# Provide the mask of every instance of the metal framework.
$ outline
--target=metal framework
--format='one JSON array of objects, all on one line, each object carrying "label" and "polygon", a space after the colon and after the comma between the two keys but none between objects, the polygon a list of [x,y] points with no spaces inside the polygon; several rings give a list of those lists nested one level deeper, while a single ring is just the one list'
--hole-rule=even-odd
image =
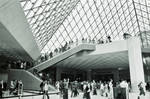
[{"label": "metal framework", "polygon": [[111,36],[112,40],[119,40],[123,39],[123,34],[126,33],[133,35],[131,36],[140,35],[141,37],[142,42],[143,40],[143,47],[145,47],[150,46],[150,0],[20,0],[21,4],[24,10],[25,15],[35,38],[39,47],[41,51],[41,53],[44,53],[52,51],[56,48],[63,46],[66,42],[73,40],[75,42],[77,38],[79,40],[83,38],[87,38],[96,39],[96,40],[101,39],[105,40],[107,36]]}]

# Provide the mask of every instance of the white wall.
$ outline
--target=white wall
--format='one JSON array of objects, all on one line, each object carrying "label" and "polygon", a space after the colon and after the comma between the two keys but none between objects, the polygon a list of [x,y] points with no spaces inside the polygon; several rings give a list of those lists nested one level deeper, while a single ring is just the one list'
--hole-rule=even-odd
[{"label": "white wall", "polygon": [[15,69],[11,69],[10,71],[9,69],[8,76],[8,84],[10,84],[10,81],[15,80],[22,80],[24,87],[24,89],[33,90],[40,90],[40,84],[42,81],[29,72],[24,70]]},{"label": "white wall", "polygon": [[[10,69],[8,73],[8,84],[10,84],[10,81],[15,80],[22,80],[24,87],[24,89],[33,90],[42,90],[40,89],[40,85],[42,81],[42,80],[34,75],[32,73],[25,70],[15,69]],[[49,86],[51,90],[55,90],[56,89],[52,86]]]},{"label": "white wall", "polygon": [[127,51],[128,50],[127,47],[127,41],[125,40],[121,40],[123,41],[116,41],[109,43],[96,45],[96,50],[91,53],[90,55],[95,55],[100,54],[111,53],[123,51]]},{"label": "white wall", "polygon": [[8,78],[8,73],[4,72],[0,72],[0,80],[4,80],[2,81],[7,82]]},{"label": "white wall", "polygon": [[36,43],[33,36],[30,27],[29,29],[29,25],[25,16],[22,8],[20,4],[19,0],[0,0],[0,23],[2,23],[13,37],[14,37],[23,49],[34,59],[36,59],[40,54],[40,52]]}]

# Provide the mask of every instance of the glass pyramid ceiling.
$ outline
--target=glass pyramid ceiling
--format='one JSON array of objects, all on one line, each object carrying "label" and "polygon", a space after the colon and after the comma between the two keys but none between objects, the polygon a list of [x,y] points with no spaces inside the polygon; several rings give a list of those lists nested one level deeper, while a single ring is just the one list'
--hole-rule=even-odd
[{"label": "glass pyramid ceiling", "polygon": [[39,47],[42,53],[45,52],[49,52],[64,45],[65,45],[65,43],[70,41],[72,40],[75,42],[77,38],[79,40],[83,38],[89,38],[97,40],[100,39],[106,40],[106,36],[110,36],[113,42],[115,40],[119,40],[123,39],[123,34],[126,33],[130,34],[133,36],[138,35],[142,33],[142,36],[144,33],[144,39],[146,39],[147,40],[143,42],[145,46],[149,46],[150,44],[150,0],[20,0],[21,4],[23,8],[28,22]]}]

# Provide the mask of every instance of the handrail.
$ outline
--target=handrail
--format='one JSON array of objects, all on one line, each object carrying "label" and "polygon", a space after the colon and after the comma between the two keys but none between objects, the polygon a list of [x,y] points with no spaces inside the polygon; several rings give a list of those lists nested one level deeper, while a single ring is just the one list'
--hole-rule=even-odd
[{"label": "handrail", "polygon": [[97,43],[93,43],[83,42],[79,42],[77,43],[73,43],[71,47],[70,45],[70,48],[62,52],[57,52],[55,56],[54,54],[54,56],[43,61],[36,64],[37,65],[41,64],[47,61],[60,55],[70,50],[83,44],[86,44],[91,45],[92,44],[93,45]]}]

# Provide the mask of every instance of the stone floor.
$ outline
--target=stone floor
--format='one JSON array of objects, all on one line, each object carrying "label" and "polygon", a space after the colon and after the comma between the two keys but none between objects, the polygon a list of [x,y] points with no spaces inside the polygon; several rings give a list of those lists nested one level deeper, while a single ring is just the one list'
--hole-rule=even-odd
[{"label": "stone floor", "polygon": [[[83,99],[83,93],[81,93],[76,97],[71,97],[71,92],[69,92],[68,99]],[[107,97],[103,97],[98,94],[99,95],[91,95],[91,99],[109,99]],[[61,97],[60,99],[62,99]]]},{"label": "stone floor", "polygon": [[[139,99],[137,97],[140,96],[136,93],[130,93],[129,95],[129,99]],[[150,99],[150,92],[146,92],[146,95],[145,96],[141,96],[141,98],[140,99]]]},{"label": "stone floor", "polygon": [[[101,95],[93,95],[95,96],[91,95],[91,99],[108,99],[108,98],[100,96]],[[83,94],[80,94],[80,95],[76,97],[72,97],[72,98],[69,96],[69,99],[79,99],[83,99]]]},{"label": "stone floor", "polygon": [[[83,99],[83,94],[81,91],[80,94],[76,97],[71,97],[71,92],[69,91],[68,95],[68,99]],[[37,95],[39,96],[35,96],[23,97],[20,99],[43,99],[43,95]],[[107,97],[103,97],[99,95],[99,92],[98,95],[92,95],[91,93],[91,99],[109,99]],[[61,95],[54,94],[50,95],[49,94],[50,99],[63,99],[63,98],[59,96]],[[129,94],[129,99],[137,99],[138,94],[132,93]],[[147,92],[145,97],[143,98],[143,97],[139,99],[149,99],[150,99],[150,92]],[[24,92],[24,95],[30,95],[28,94],[32,95],[33,94],[29,93]],[[18,99],[18,97],[11,97],[13,98],[8,98],[11,99]],[[4,99],[8,99],[6,98],[1,98]],[[45,99],[47,99],[46,96]]]}]

